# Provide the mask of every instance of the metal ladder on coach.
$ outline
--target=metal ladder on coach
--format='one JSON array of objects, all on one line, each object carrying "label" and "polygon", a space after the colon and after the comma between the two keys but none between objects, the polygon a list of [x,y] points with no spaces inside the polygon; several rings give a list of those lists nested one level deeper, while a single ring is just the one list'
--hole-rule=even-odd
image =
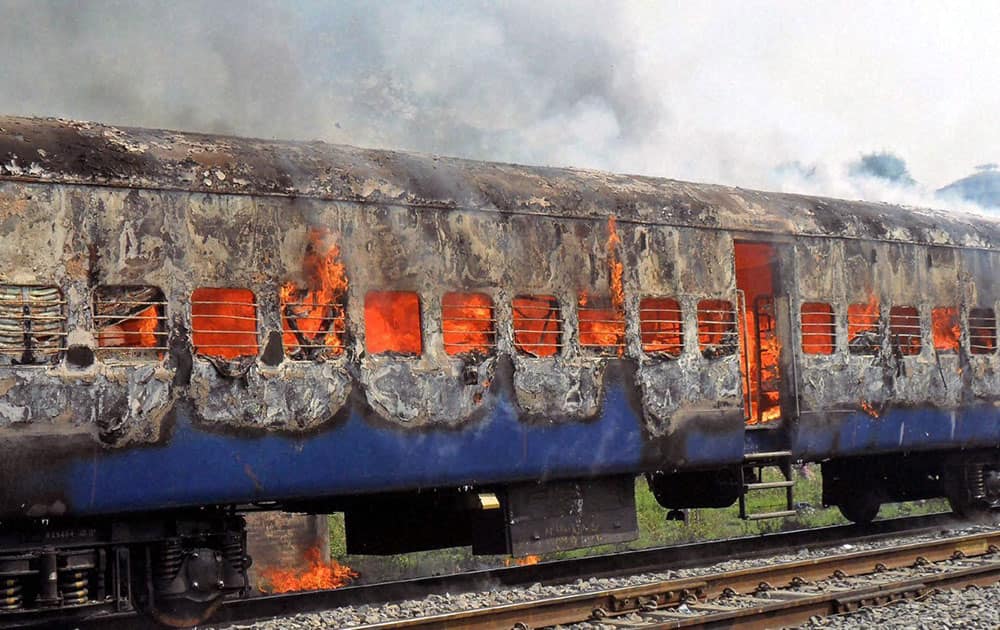
[{"label": "metal ladder on coach", "polygon": [[[741,488],[739,499],[739,510],[740,518],[746,520],[758,520],[794,516],[796,512],[794,505],[794,483],[792,468],[792,451],[774,451],[772,452],[746,453],[744,457],[744,462],[739,469],[739,481]],[[785,509],[775,511],[752,513],[748,511],[747,495],[751,492],[768,490],[785,489]],[[763,471],[767,468],[776,468],[780,470],[783,481],[763,481]]]}]

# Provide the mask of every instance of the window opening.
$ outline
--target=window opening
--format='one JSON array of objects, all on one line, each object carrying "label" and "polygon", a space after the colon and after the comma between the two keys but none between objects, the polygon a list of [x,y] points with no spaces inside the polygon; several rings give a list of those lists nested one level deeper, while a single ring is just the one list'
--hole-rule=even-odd
[{"label": "window opening", "polygon": [[736,312],[730,300],[701,300],[697,307],[699,347],[703,355],[707,358],[716,358],[736,353],[738,342],[736,336]]},{"label": "window opening", "polygon": [[848,346],[850,354],[873,355],[878,354],[881,348],[880,321],[880,314],[879,303],[875,297],[871,296],[867,303],[856,303],[848,305]]},{"label": "window opening", "polygon": [[623,309],[614,307],[611,303],[611,299],[601,299],[589,297],[585,292],[580,294],[578,301],[579,338],[581,348],[599,353],[623,355],[625,347],[625,319]]},{"label": "window opening", "polygon": [[514,343],[516,349],[525,354],[537,357],[549,357],[557,354],[562,346],[562,322],[558,300],[554,296],[525,296],[515,297],[512,304],[513,315]]},{"label": "window opening", "polygon": [[340,252],[329,231],[323,228],[312,228],[308,235],[308,242],[302,262],[302,273],[306,282],[302,286],[289,282],[281,287],[279,297],[282,321],[282,341],[286,356],[294,360],[312,360],[341,355],[344,350],[346,323],[346,297],[348,282],[345,266],[339,259]]},{"label": "window opening", "polygon": [[932,333],[934,347],[937,352],[958,352],[961,331],[959,323],[959,315],[957,307],[936,307],[931,310]]},{"label": "window opening", "polygon": [[683,350],[683,321],[680,303],[674,298],[647,297],[641,300],[639,309],[640,335],[643,351],[650,354],[659,354],[674,358],[678,358]]},{"label": "window opening", "polygon": [[744,389],[744,401],[748,424],[765,423],[781,418],[780,399],[780,368],[779,363],[781,344],[777,334],[774,297],[777,284],[776,279],[777,257],[774,245],[766,243],[734,243],[734,264],[737,288],[743,293],[743,301],[739,310],[740,325],[746,333],[741,340],[741,373]]},{"label": "window opening", "polygon": [[971,354],[991,354],[996,351],[997,343],[996,317],[993,308],[983,307],[970,309],[968,318],[969,322],[969,341]]},{"label": "window opening", "polygon": [[59,288],[51,286],[0,285],[0,364],[13,365],[40,365],[57,363],[60,359],[65,340],[65,302]]},{"label": "window opening", "polygon": [[470,293],[450,292],[442,296],[442,331],[444,348],[446,353],[453,356],[461,355],[488,354],[495,350],[496,338],[493,300],[489,295],[478,293]]},{"label": "window opening", "polygon": [[921,341],[920,318],[917,308],[910,306],[893,306],[890,311],[890,330],[894,346],[903,356],[910,356],[919,354],[921,349]]},{"label": "window opening", "polygon": [[113,355],[132,354],[140,356],[147,355],[162,357],[167,349],[167,330],[166,301],[161,289],[151,286],[108,286],[99,286],[94,293],[94,320],[97,331],[97,348]]},{"label": "window opening", "polygon": [[192,340],[196,354],[225,359],[232,359],[247,356],[255,356],[258,351],[258,338],[255,297],[252,291],[242,288],[198,288],[192,295]]},{"label": "window opening", "polygon": [[836,334],[834,309],[830,304],[815,302],[805,302],[800,306],[801,322],[802,346],[804,354],[811,354],[830,355],[834,353],[836,346]]},{"label": "window opening", "polygon": [[373,355],[391,353],[416,356],[422,353],[422,337],[420,311],[420,300],[417,293],[406,291],[370,291],[365,298],[365,336],[367,352]]}]

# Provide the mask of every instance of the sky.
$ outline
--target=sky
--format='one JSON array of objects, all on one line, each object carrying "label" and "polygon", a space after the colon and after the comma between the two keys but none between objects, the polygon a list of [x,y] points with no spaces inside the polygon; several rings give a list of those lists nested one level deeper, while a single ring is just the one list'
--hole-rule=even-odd
[{"label": "sky", "polygon": [[[54,116],[119,124],[402,149],[498,161],[593,168],[739,186],[926,205],[949,205],[932,191],[973,172],[976,165],[1000,161],[1000,36],[1000,3],[992,2],[600,2],[596,1],[450,2],[189,1],[151,2],[0,0],[0,113]],[[884,152],[903,159],[913,182],[905,184],[871,176],[856,168],[863,155]]]}]

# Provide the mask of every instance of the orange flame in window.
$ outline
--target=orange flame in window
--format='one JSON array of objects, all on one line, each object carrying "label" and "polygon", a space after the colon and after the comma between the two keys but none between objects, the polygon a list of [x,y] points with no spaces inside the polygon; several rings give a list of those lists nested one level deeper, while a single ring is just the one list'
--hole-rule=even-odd
[{"label": "orange flame in window", "polygon": [[336,355],[342,354],[344,347],[345,318],[344,299],[349,286],[344,265],[339,259],[339,248],[334,244],[326,245],[330,235],[323,229],[312,229],[309,235],[309,241],[302,265],[307,284],[303,289],[292,283],[285,283],[280,291],[283,332],[282,340],[287,354],[291,356],[301,353],[311,355],[318,351]]},{"label": "orange flame in window", "polygon": [[562,322],[558,300],[552,296],[520,296],[514,298],[512,302],[514,338],[515,348],[520,352],[537,357],[547,357],[557,355],[561,346]]},{"label": "orange flame in window", "polygon": [[312,547],[305,552],[305,558],[310,567],[303,571],[288,570],[277,568],[266,568],[260,571],[261,576],[267,583],[259,586],[261,591],[274,594],[287,592],[341,588],[349,584],[359,575],[350,568],[334,560],[324,561],[318,547]]},{"label": "orange flame in window", "polygon": [[461,293],[453,292],[445,294],[442,298],[442,328],[444,349],[448,355],[463,355],[479,353],[488,353],[495,343],[495,328],[493,320],[493,302],[489,295],[474,293]]},{"label": "orange flame in window", "polygon": [[623,310],[618,307],[608,308],[588,307],[588,296],[586,292],[580,292],[578,301],[579,337],[581,347],[592,348],[615,349],[619,357],[623,355],[625,344],[625,323]]},{"label": "orange flame in window", "polygon": [[932,308],[932,327],[934,348],[938,351],[945,352],[954,352],[958,351],[961,331],[959,324],[958,309],[953,307]]},{"label": "orange flame in window", "polygon": [[115,324],[101,328],[98,332],[98,345],[102,348],[153,348],[159,346],[156,333],[159,325],[159,306],[152,305],[134,315]]},{"label": "orange flame in window", "polygon": [[422,348],[422,341],[419,298],[416,293],[403,291],[372,291],[367,294],[365,300],[365,335],[367,351],[372,354],[378,354],[390,352],[413,355],[420,355]]},{"label": "orange flame in window", "polygon": [[830,304],[815,302],[809,302],[801,304],[801,338],[803,353],[808,354],[814,354],[829,355],[834,353],[836,344],[836,335],[834,311]]},{"label": "orange flame in window", "polygon": [[848,340],[849,344],[853,342],[861,335],[867,333],[874,334],[878,334],[878,324],[880,315],[878,298],[872,292],[869,296],[867,303],[857,303],[849,305],[848,310]]},{"label": "orange flame in window", "polygon": [[676,299],[668,298],[647,297],[642,299],[640,303],[640,333],[643,349],[646,353],[661,353],[674,357],[679,356],[683,349],[683,326],[681,306]]},{"label": "orange flame in window", "polygon": [[257,354],[257,339],[255,297],[249,289],[229,288],[198,288],[192,295],[192,341],[198,354],[207,355],[228,359],[244,356],[253,356]]}]

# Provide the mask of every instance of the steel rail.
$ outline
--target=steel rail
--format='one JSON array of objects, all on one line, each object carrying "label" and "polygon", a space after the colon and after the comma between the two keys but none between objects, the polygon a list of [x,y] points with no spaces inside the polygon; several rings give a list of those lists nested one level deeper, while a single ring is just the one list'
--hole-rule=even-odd
[{"label": "steel rail", "polygon": [[[591,621],[608,621],[627,614],[644,612],[651,615],[664,615],[672,618],[652,623],[627,622],[627,626],[636,628],[730,627],[739,622],[740,627],[763,628],[798,623],[816,615],[825,615],[848,611],[868,602],[922,594],[934,588],[972,584],[986,585],[1000,581],[1000,561],[993,560],[976,566],[897,580],[886,583],[809,595],[787,592],[791,596],[752,607],[727,608],[700,603],[723,595],[767,592],[779,586],[802,584],[838,577],[858,576],[956,559],[1000,553],[1000,530],[905,545],[717,573],[708,575],[504,605],[490,608],[441,614],[418,618],[357,626],[357,630],[385,630],[392,628],[431,630],[486,630],[500,628],[539,628]],[[684,616],[670,613],[668,608],[691,602],[692,607],[719,611],[703,615]]]},{"label": "steel rail", "polygon": [[[708,565],[726,560],[765,557],[796,549],[821,547],[833,544],[868,542],[900,535],[915,535],[963,524],[949,512],[929,515],[881,520],[867,525],[840,525],[621,552],[520,566],[505,567],[354,586],[330,590],[309,591],[227,600],[211,622],[213,626],[223,627],[236,622],[319,611],[344,606],[376,605],[407,599],[417,599],[436,594],[489,590],[535,584],[565,584],[581,578],[605,578]],[[88,619],[75,619],[66,627],[108,630],[120,628],[155,627],[144,623],[137,613],[108,613]],[[26,623],[23,627],[52,627],[46,624]]]}]

